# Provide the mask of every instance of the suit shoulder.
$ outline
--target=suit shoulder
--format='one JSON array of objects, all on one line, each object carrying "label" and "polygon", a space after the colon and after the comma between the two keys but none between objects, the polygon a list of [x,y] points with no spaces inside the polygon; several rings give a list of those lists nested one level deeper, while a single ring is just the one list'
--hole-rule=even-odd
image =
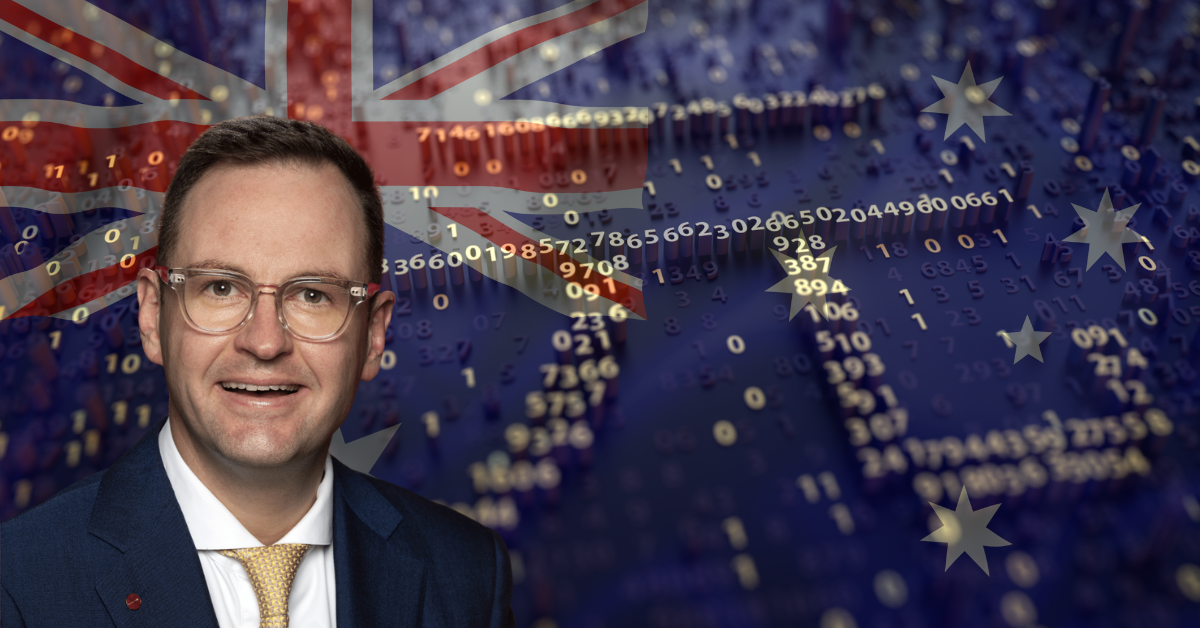
[{"label": "suit shoulder", "polygon": [[66,523],[77,523],[85,525],[98,492],[100,482],[105,472],[101,471],[93,474],[63,489],[41,504],[2,523],[4,534],[18,533],[22,531],[35,530],[49,526],[56,526]]},{"label": "suit shoulder", "polygon": [[492,552],[494,532],[486,526],[452,508],[424,497],[412,491],[377,478],[365,476],[367,480],[389,500],[407,514],[415,517],[428,536],[441,536],[453,538],[460,542],[469,539]]},{"label": "suit shoulder", "polygon": [[98,472],[65,488],[41,504],[11,519],[0,524],[0,538],[3,542],[4,566],[23,563],[22,555],[32,559],[48,546],[74,542],[85,535],[93,505],[97,496],[103,472]]}]

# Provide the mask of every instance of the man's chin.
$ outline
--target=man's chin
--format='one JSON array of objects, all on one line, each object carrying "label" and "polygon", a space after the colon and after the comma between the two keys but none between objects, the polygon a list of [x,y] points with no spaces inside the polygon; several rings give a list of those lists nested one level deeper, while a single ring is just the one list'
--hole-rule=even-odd
[{"label": "man's chin", "polygon": [[296,460],[301,449],[294,436],[269,433],[246,434],[234,442],[218,443],[216,448],[218,453],[229,462],[240,467],[252,469],[268,469],[284,467]]},{"label": "man's chin", "polygon": [[261,454],[255,453],[233,452],[233,455],[227,456],[230,461],[239,467],[246,469],[264,470],[279,469],[287,466],[295,460],[294,456],[290,455],[281,455],[280,452],[273,452]]}]

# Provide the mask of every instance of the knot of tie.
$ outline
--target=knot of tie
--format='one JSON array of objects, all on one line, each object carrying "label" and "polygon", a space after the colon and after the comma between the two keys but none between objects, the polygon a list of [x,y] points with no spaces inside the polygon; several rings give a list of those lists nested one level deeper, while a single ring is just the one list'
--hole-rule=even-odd
[{"label": "knot of tie", "polygon": [[312,546],[307,544],[277,544],[271,546],[225,550],[221,550],[217,553],[239,560],[246,570],[254,589],[259,607],[261,628],[288,628],[288,601],[295,574],[302,559]]}]

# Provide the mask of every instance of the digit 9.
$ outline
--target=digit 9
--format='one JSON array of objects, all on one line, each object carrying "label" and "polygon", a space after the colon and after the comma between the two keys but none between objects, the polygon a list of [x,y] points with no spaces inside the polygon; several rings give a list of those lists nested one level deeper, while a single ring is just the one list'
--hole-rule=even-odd
[{"label": "digit 9", "polygon": [[1076,328],[1072,331],[1071,336],[1075,344],[1086,351],[1091,349],[1095,346],[1103,347],[1109,341],[1109,334],[1102,327],[1095,325],[1091,325],[1085,330],[1082,328]]},{"label": "digit 9", "polygon": [[819,297],[824,295],[828,292],[828,287],[825,281],[821,279],[816,279],[808,280],[804,278],[794,280],[795,290],[797,294],[805,296],[814,294]]},{"label": "digit 9", "polygon": [[843,361],[843,366],[848,375],[850,380],[860,380],[865,373],[865,367],[863,361],[859,358],[855,356],[850,356]]}]

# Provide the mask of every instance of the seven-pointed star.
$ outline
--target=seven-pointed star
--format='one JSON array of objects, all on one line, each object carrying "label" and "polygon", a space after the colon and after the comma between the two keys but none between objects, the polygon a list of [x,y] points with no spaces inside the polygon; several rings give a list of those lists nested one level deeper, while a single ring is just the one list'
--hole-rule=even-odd
[{"label": "seven-pointed star", "polygon": [[949,568],[961,554],[967,553],[985,573],[990,576],[984,547],[997,547],[1011,545],[986,527],[1001,504],[996,504],[976,511],[972,511],[965,485],[961,491],[956,510],[952,511],[936,504],[930,503],[943,525],[921,541],[948,543],[945,570]]},{"label": "seven-pointed star", "polygon": [[330,444],[329,453],[351,469],[370,475],[371,470],[400,426],[398,424],[347,443],[340,427],[334,434]]},{"label": "seven-pointed star", "polygon": [[[790,273],[782,280],[766,290],[772,292],[789,293],[792,295],[789,321],[806,305],[811,302],[818,313],[825,317],[825,295],[831,293],[836,280],[831,278],[828,273],[833,253],[836,249],[836,244],[812,260],[816,263],[816,269],[804,270],[797,260],[774,249],[770,249],[777,261]],[[810,283],[818,279],[824,281],[826,288],[820,295],[809,287],[809,294],[799,293],[795,284],[798,279],[805,279]],[[845,286],[846,291],[851,290]]]},{"label": "seven-pointed star", "polygon": [[1125,267],[1122,244],[1141,241],[1142,237],[1125,226],[1142,203],[1136,204],[1119,211],[1115,211],[1106,187],[1098,211],[1092,211],[1078,205],[1072,204],[1084,224],[1083,228],[1061,241],[1065,242],[1089,244],[1087,270],[1107,252],[1124,271]]},{"label": "seven-pointed star", "polygon": [[1036,332],[1033,327],[1028,315],[1021,330],[1017,332],[1001,332],[1003,336],[1016,346],[1014,364],[1024,357],[1029,355],[1044,363],[1040,349],[1040,343],[1053,334],[1049,332]]},{"label": "seven-pointed star", "polygon": [[988,100],[996,89],[1003,77],[977,86],[969,61],[958,83],[954,84],[938,77],[933,77],[945,97],[921,111],[928,113],[940,113],[949,114],[944,140],[965,123],[981,140],[986,142],[983,120],[983,116],[1010,116],[1011,114]]}]

